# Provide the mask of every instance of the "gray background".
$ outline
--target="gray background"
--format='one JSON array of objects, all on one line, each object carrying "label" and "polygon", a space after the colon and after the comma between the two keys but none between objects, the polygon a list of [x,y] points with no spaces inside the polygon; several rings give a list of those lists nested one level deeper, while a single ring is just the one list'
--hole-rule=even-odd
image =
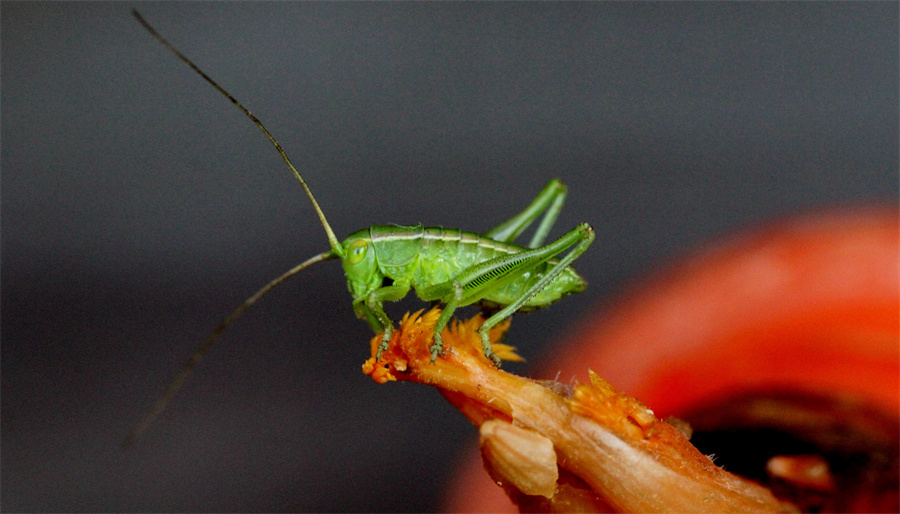
[{"label": "gray background", "polygon": [[[377,386],[359,372],[368,351],[369,328],[354,317],[338,263],[321,264],[272,294],[230,331],[139,446],[126,454],[116,446],[209,329],[257,287],[328,245],[307,200],[255,126],[137,26],[126,3],[3,3],[2,12],[2,508],[7,511],[200,510],[428,510],[437,508],[445,477],[474,440],[475,430],[431,389],[408,384]],[[639,276],[713,237],[785,215],[835,205],[898,200],[898,3],[418,3],[138,4],[145,17],[262,118],[301,168],[340,237],[372,223],[420,223],[484,231],[516,212],[553,176],[572,186],[555,236],[584,220],[594,224],[598,240],[575,266],[591,282],[588,291],[541,312],[516,317],[510,338],[530,360],[528,365],[506,367],[527,375],[552,348],[543,345]],[[392,307],[395,316],[416,302]]]}]

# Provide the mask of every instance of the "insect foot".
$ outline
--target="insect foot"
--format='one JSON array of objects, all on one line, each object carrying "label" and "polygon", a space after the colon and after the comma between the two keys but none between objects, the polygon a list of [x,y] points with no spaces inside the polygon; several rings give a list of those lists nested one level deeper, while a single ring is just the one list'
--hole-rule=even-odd
[{"label": "insect foot", "polygon": [[[405,315],[396,329],[392,332],[388,347],[379,355],[382,336],[377,334],[370,342],[372,355],[363,365],[363,372],[379,383],[396,380],[412,371],[411,366],[428,364],[432,367],[452,369],[448,361],[454,361],[461,358],[487,360],[482,350],[481,337],[478,330],[484,322],[483,316],[479,314],[472,318],[464,321],[453,319],[441,333],[443,351],[433,357],[434,344],[432,344],[433,329],[442,311],[437,307],[426,312],[420,311]],[[509,329],[509,319],[487,331],[488,340],[493,342],[493,347],[498,360],[520,362],[525,360],[515,353],[515,348],[498,342]]]},{"label": "insect foot", "polygon": [[376,361],[379,361],[384,351],[388,349],[391,338],[393,326],[387,326],[383,334],[379,334],[381,340],[378,346],[377,352],[375,358]]},{"label": "insect foot", "polygon": [[442,338],[440,333],[434,333],[434,342],[430,348],[431,358],[432,364],[437,358],[437,357],[443,353],[443,343]]},{"label": "insect foot", "polygon": [[493,350],[489,337],[488,333],[483,333],[479,331],[481,338],[481,342],[482,348],[484,352],[485,357],[489,359],[493,362],[495,366],[500,367],[501,360]]}]

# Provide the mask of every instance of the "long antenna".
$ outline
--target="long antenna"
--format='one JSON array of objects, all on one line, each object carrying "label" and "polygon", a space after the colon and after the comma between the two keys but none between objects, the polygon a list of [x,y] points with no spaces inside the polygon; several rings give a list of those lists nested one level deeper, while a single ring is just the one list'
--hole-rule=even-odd
[{"label": "long antenna", "polygon": [[207,354],[224,330],[248,308],[272,289],[304,269],[318,262],[335,258],[333,251],[326,251],[311,258],[298,265],[267,284],[246,300],[218,325],[169,383],[164,391],[158,398],[152,407],[132,430],[122,444],[125,449],[129,448],[136,442],[149,426],[164,410],[171,399],[177,392],[202,358]]},{"label": "long antenna", "polygon": [[331,249],[308,259],[270,282],[248,298],[220,323],[194,353],[170,382],[151,408],[133,429],[123,443],[124,448],[129,448],[136,442],[149,426],[163,411],[202,358],[208,353],[225,329],[263,296],[280,284],[309,266],[325,260],[344,257],[344,252],[315,198],[311,191],[280,145],[257,117],[157,32],[135,9],[131,12],[144,28],[167,48],[196,72],[241,110],[264,134],[276,149],[305,191],[317,213],[328,237]]},{"label": "long antenna", "polygon": [[147,31],[174,54],[241,110],[264,134],[276,149],[282,158],[304,189],[315,209],[326,232],[331,247],[335,255],[343,259],[344,255],[342,247],[328,223],[326,218],[310,189],[281,146],[257,117],[235,98],[155,30],[140,14],[137,10],[132,10],[132,14]]}]

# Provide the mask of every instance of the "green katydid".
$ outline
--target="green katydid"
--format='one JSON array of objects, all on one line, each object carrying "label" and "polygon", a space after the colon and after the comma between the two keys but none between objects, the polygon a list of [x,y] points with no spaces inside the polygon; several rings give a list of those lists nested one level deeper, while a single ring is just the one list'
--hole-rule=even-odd
[{"label": "green katydid", "polygon": [[[559,180],[551,180],[521,213],[483,234],[450,229],[418,226],[375,225],[355,232],[342,242],[337,239],[310,189],[275,138],[251,112],[151,27],[137,11],[132,11],[137,20],[159,41],[234,104],[264,133],[303,188],[317,213],[330,243],[331,249],[310,258],[270,282],[245,301],[217,326],[170,383],[159,399],[126,439],[125,446],[132,444],[162,411],[203,356],[207,353],[224,330],[249,307],[273,288],[309,266],[325,260],[338,259],[342,261],[356,316],[367,321],[375,332],[383,334],[376,356],[377,361],[390,342],[393,323],[383,309],[383,302],[403,299],[412,288],[420,299],[443,304],[444,308],[434,328],[431,356],[433,362],[442,352],[441,333],[458,307],[475,304],[492,313],[478,330],[485,356],[498,365],[500,360],[492,350],[488,337],[488,330],[517,312],[542,308],[569,294],[583,291],[587,284],[569,265],[587,249],[595,237],[592,227],[584,222],[552,243],[543,244],[562,207],[567,189]],[[515,245],[514,240],[543,214],[539,225],[527,246]],[[572,249],[565,256],[557,258],[568,249]]]}]

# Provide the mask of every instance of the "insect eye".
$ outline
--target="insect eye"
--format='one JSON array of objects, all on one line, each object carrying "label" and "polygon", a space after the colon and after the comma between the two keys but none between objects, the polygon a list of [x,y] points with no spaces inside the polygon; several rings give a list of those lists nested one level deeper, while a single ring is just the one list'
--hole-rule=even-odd
[{"label": "insect eye", "polygon": [[365,240],[357,240],[350,245],[348,253],[348,262],[352,265],[357,264],[363,260],[366,254],[368,246],[368,242]]}]

